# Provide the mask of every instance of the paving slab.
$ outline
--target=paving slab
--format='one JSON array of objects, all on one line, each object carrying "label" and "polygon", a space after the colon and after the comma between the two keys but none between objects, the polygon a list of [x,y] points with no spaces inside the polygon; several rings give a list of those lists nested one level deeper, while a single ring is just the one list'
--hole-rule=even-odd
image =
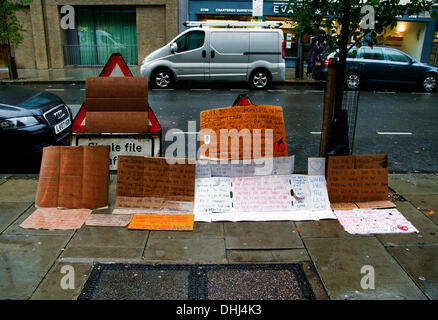
[{"label": "paving slab", "polygon": [[283,250],[228,250],[226,251],[228,262],[233,263],[262,262],[294,262],[309,261],[310,259],[305,249],[287,249]]},{"label": "paving slab", "polygon": [[293,222],[287,221],[281,221],[277,222],[228,222],[224,223],[226,249],[279,249],[300,248],[304,248],[303,244]]},{"label": "paving slab", "polygon": [[438,300],[438,247],[396,247],[388,248],[388,250],[410,276],[417,285],[426,294],[429,299]]},{"label": "paving slab", "polygon": [[219,222],[206,223],[204,222],[195,222],[194,225],[193,231],[150,231],[149,239],[194,239],[213,238],[217,238],[224,239],[223,223]]},{"label": "paving slab", "polygon": [[32,202],[0,202],[0,233],[1,233],[13,222],[24,212],[34,203]]},{"label": "paving slab", "polygon": [[[347,242],[345,238],[333,238],[305,239],[304,241],[314,264],[330,298],[337,300],[366,300],[395,299],[422,300],[426,299],[425,295],[421,291],[376,238],[373,237],[349,238]],[[374,282],[374,289],[362,289],[361,284],[362,277],[370,276],[369,271],[361,273],[363,266],[371,266],[374,270],[375,281]]]},{"label": "paving slab", "polygon": [[323,220],[319,221],[308,221],[294,222],[299,230],[300,235],[302,239],[313,238],[322,238],[345,237],[353,237],[355,236],[346,232],[340,224],[338,220]]},{"label": "paving slab", "polygon": [[385,246],[410,245],[435,244],[438,244],[438,226],[434,224],[431,220],[426,217],[409,202],[397,202],[397,209],[419,230],[418,234],[414,233],[404,234],[383,234],[377,235],[378,239],[383,242]]},{"label": "paving slab", "polygon": [[[33,205],[29,208],[5,230],[4,229],[4,234],[8,234],[31,235],[64,235],[70,238],[77,230],[54,230],[38,229],[34,229],[20,228],[20,224],[30,216],[36,209]],[[17,204],[21,202],[16,202]]]},{"label": "paving slab", "polygon": [[407,174],[393,174],[389,175],[388,181],[389,187],[406,198],[409,195],[419,195],[434,194],[438,194],[438,176],[434,174],[411,173]]},{"label": "paving slab", "polygon": [[[32,294],[31,300],[76,300],[80,294],[93,268],[93,264],[67,263],[62,263],[62,262],[55,265],[46,276],[33,295]],[[71,275],[72,282],[65,280]],[[64,283],[64,287],[60,285]],[[69,285],[65,288],[65,284]]]},{"label": "paving slab", "polygon": [[0,185],[0,201],[34,201],[36,196],[38,180],[32,179],[7,179],[9,180]]},{"label": "paving slab", "polygon": [[321,281],[314,265],[309,261],[306,261],[302,262],[302,267],[308,281],[315,296],[316,301],[317,300],[329,300],[329,298],[325,289]]},{"label": "paving slab", "polygon": [[433,194],[435,195],[409,195],[409,201],[427,217],[431,220],[436,224],[438,225],[438,194]]},{"label": "paving slab", "polygon": [[223,239],[149,239],[144,254],[144,260],[161,262],[192,263],[226,263],[225,244]]},{"label": "paving slab", "polygon": [[46,236],[24,235],[9,235],[1,234],[0,239],[0,299],[28,299],[46,274],[52,266],[68,241],[68,237],[62,236]]},{"label": "paving slab", "polygon": [[142,230],[130,230],[125,227],[104,227],[84,226],[76,232],[68,246],[71,247],[119,247],[144,248],[150,231]]},{"label": "paving slab", "polygon": [[135,248],[131,247],[92,247],[68,246],[64,251],[60,257],[60,261],[65,262],[83,262],[92,263],[96,262],[127,261],[140,261],[143,255],[144,247],[139,247]]}]

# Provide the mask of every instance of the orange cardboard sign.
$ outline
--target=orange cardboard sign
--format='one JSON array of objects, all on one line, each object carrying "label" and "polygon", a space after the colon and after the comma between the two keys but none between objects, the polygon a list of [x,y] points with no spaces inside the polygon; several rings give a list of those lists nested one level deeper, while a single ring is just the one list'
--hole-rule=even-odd
[{"label": "orange cardboard sign", "polygon": [[86,208],[97,208],[104,207],[108,205],[109,150],[109,146],[81,146],[77,147],[57,146],[43,148],[43,153],[35,204],[38,207]]},{"label": "orange cardboard sign", "polygon": [[387,155],[362,155],[360,156],[333,156],[328,158],[327,182],[327,186],[330,202],[364,202],[388,200],[388,180]]},{"label": "orange cardboard sign", "polygon": [[148,128],[148,87],[147,78],[141,77],[90,77],[86,79],[86,96],[85,103],[87,106],[87,118],[85,126],[85,132],[102,133],[136,133],[147,132]]},{"label": "orange cardboard sign", "polygon": [[[262,105],[251,105],[249,106],[238,106],[200,111],[200,118],[201,140],[201,157],[207,158],[230,159],[244,159],[265,157],[268,153],[276,157],[288,156],[286,136],[283,116],[282,107],[278,106]],[[210,135],[208,131],[213,131],[217,139],[210,139]],[[266,130],[272,130],[272,136],[268,135]],[[254,148],[259,148],[258,152]]]},{"label": "orange cardboard sign", "polygon": [[128,229],[160,230],[170,230],[185,231],[189,231],[193,230],[194,224],[194,214],[134,214]]}]

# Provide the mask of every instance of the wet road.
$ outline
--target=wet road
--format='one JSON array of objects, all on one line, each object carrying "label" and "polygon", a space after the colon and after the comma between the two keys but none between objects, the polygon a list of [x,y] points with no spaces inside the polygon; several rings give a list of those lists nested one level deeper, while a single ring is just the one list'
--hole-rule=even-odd
[{"label": "wet road", "polygon": [[[428,94],[407,90],[395,91],[391,88],[380,91],[376,87],[360,93],[356,132],[353,153],[360,154],[387,153],[389,157],[389,172],[438,172],[438,163],[437,139],[438,133],[438,93]],[[324,95],[323,90],[280,86],[275,86],[269,91],[250,91],[245,85],[231,84],[224,87],[214,86],[201,86],[195,87],[181,86],[174,90],[149,90],[149,102],[163,128],[163,151],[170,142],[164,142],[165,132],[172,127],[188,132],[188,121],[196,121],[199,131],[199,112],[210,108],[231,106],[239,93],[247,93],[253,103],[279,105],[283,107],[289,154],[295,154],[295,172],[307,173],[307,158],[319,154],[320,133],[322,126],[323,103]],[[49,91],[59,96],[71,107],[73,114],[77,113],[85,97],[84,84],[28,84],[27,86]]]}]

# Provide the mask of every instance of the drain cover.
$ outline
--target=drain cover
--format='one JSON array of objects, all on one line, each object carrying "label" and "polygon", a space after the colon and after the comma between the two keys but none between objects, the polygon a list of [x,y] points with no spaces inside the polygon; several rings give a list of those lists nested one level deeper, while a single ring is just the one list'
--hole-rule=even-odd
[{"label": "drain cover", "polygon": [[100,264],[95,266],[79,298],[80,299],[104,300],[108,299],[115,300],[249,300],[307,300],[314,299],[314,295],[307,280],[300,264],[238,264],[216,265],[161,265],[125,264]]}]

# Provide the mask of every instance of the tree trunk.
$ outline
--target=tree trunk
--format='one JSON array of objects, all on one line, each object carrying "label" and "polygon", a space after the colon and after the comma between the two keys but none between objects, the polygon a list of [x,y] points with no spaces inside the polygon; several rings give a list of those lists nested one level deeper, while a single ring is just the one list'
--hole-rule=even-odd
[{"label": "tree trunk", "polygon": [[344,86],[344,81],[346,62],[348,50],[348,42],[350,23],[350,10],[351,0],[343,0],[343,9],[341,23],[342,23],[340,39],[339,46],[339,56],[337,73],[336,84],[335,105],[334,112],[335,117],[340,115],[342,107],[343,96]]}]

